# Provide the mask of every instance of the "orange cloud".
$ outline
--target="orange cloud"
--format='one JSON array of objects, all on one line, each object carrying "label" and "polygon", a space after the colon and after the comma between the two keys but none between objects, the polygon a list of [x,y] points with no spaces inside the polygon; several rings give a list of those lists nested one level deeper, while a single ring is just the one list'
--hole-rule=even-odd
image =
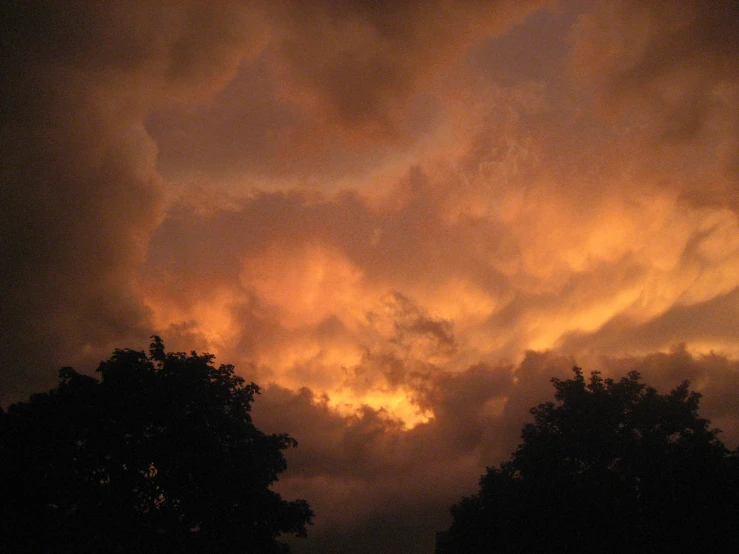
[{"label": "orange cloud", "polygon": [[150,334],[159,333],[172,350],[211,351],[265,388],[254,415],[271,431],[288,431],[301,441],[282,486],[314,505],[318,523],[305,551],[374,553],[431,551],[434,531],[448,525],[446,506],[474,488],[483,467],[508,456],[531,406],[550,397],[549,377],[566,375],[574,363],[615,374],[638,368],[649,382],[668,388],[688,376],[705,395],[706,415],[725,428],[727,443],[737,442],[739,416],[732,402],[737,380],[739,289],[737,13],[734,2],[559,2],[161,2],[153,0],[125,4],[77,3],[49,11],[43,2],[3,7],[1,34],[11,46],[2,52],[0,251],[3,262],[0,353],[2,403],[51,386],[54,368],[72,364],[89,371],[115,347],[146,347]]}]

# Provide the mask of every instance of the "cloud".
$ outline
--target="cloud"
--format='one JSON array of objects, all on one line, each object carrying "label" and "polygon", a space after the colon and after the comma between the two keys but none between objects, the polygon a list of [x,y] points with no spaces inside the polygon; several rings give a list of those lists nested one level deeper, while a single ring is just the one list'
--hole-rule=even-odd
[{"label": "cloud", "polygon": [[45,384],[50,384],[48,372],[59,361],[59,355],[72,360],[89,345],[110,347],[112,339],[141,337],[147,326],[147,314],[133,285],[137,265],[145,259],[148,234],[161,218],[159,180],[154,168],[155,147],[138,123],[120,113],[103,111],[80,88],[80,83],[65,83],[65,91],[57,84],[45,82],[26,91],[30,99],[49,94],[40,101],[44,113],[32,113],[30,121],[13,121],[20,114],[13,112],[3,126],[2,216],[3,301],[1,318],[8,330],[2,337],[3,390],[10,396],[29,393],[35,385],[33,371],[45,374]]},{"label": "cloud", "polygon": [[446,71],[449,64],[459,60],[467,48],[476,38],[501,32],[520,19],[538,3],[491,2],[487,3],[470,2],[465,4],[440,1],[436,2],[384,3],[349,2],[339,6],[331,2],[316,2],[298,9],[286,10],[278,15],[286,24],[288,36],[276,50],[276,63],[285,79],[285,96],[310,104],[322,114],[328,123],[335,122],[350,131],[361,131],[364,136],[378,133],[391,136],[401,130],[402,118],[413,96],[430,83],[434,74]]},{"label": "cloud", "polygon": [[270,42],[256,59],[243,65],[238,76],[216,96],[214,102],[196,109],[169,106],[151,113],[146,126],[161,144],[160,168],[181,180],[192,173],[209,175],[238,187],[251,187],[255,180],[264,186],[309,185],[326,190],[328,178],[356,184],[356,178],[374,174],[378,166],[396,159],[401,151],[421,144],[426,134],[445,116],[446,98],[458,72],[456,68],[474,42],[502,33],[519,22],[542,2],[437,2],[374,3],[359,2],[314,2],[298,5],[288,2],[269,2],[263,16],[270,30]]},{"label": "cloud", "polygon": [[[572,68],[595,92],[595,101],[605,113],[625,117],[651,139],[653,156],[663,155],[682,168],[691,181],[684,194],[694,202],[736,204],[739,116],[736,108],[739,79],[736,50],[733,46],[739,36],[737,5],[729,0],[708,5],[700,2],[661,2],[623,1],[602,3],[591,13],[581,15],[572,32],[573,47],[571,61]],[[695,170],[716,163],[715,173]]]},{"label": "cloud", "polygon": [[162,180],[156,169],[157,147],[142,125],[148,110],[167,99],[184,102],[203,98],[232,79],[240,61],[258,51],[263,41],[248,11],[228,5],[214,6],[207,2],[178,3],[173,9],[165,3],[140,2],[124,5],[81,2],[55,9],[43,2],[11,2],[3,5],[2,32],[7,48],[3,48],[2,123],[2,223],[3,303],[1,320],[13,330],[2,335],[3,401],[32,392],[39,372],[47,386],[51,381],[50,371],[60,359],[78,362],[99,356],[118,341],[144,338],[151,328],[148,311],[137,296],[137,267],[146,258],[149,236],[164,215]]},{"label": "cloud", "polygon": [[[296,392],[277,387],[267,388],[255,404],[255,419],[272,430],[283,429],[290,423],[301,446],[289,453],[289,470],[279,487],[286,495],[311,498],[317,516],[310,548],[326,548],[328,552],[343,552],[350,539],[356,552],[427,551],[433,547],[433,531],[449,525],[448,507],[463,495],[473,493],[483,468],[507,459],[520,440],[521,427],[532,419],[528,409],[552,398],[551,377],[569,378],[575,359],[548,353],[529,353],[519,366],[474,365],[459,373],[436,373],[426,384],[426,401],[436,417],[407,431],[383,414],[369,409],[353,416],[339,416],[326,402],[306,389]],[[739,388],[739,371],[736,362],[717,355],[694,356],[679,346],[669,352],[638,357],[605,357],[594,369],[602,370],[605,376],[617,379],[634,369],[640,372],[644,381],[666,393],[686,378],[692,380],[692,388],[703,393],[701,413],[713,419],[713,425],[729,423],[722,437],[732,446],[736,440],[736,407],[728,399]],[[296,552],[307,551],[299,540],[294,546]]]},{"label": "cloud", "polygon": [[575,363],[616,376],[636,367],[648,382],[668,389],[688,377],[703,394],[705,411],[733,445],[739,431],[734,405],[739,347],[735,335],[739,230],[736,207],[737,87],[734,4],[689,2],[341,2],[191,2],[77,3],[51,10],[42,2],[5,3],[3,17],[0,201],[1,284],[0,403],[52,386],[54,369],[71,364],[88,372],[115,347],[146,348],[150,333],[162,334],[169,349],[211,351],[265,388],[254,410],[260,427],[293,434],[302,445],[289,453],[290,471],[280,485],[287,497],[306,497],[317,512],[316,527],[297,552],[396,552],[431,551],[434,531],[448,526],[448,505],[474,488],[483,468],[509,456],[532,406],[551,397],[550,376],[566,377]]}]

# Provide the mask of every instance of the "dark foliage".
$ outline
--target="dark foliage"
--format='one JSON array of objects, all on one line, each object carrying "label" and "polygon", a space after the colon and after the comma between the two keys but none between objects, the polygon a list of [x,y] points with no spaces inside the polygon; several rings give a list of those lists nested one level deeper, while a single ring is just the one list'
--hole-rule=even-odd
[{"label": "dark foliage", "polygon": [[556,403],[548,402],[530,410],[535,419],[522,430],[522,442],[509,460],[481,477],[479,493],[463,499],[452,508],[453,524],[447,535],[446,552],[464,554],[556,552],[720,552],[739,551],[739,467],[736,454],[729,453],[705,420],[697,415],[700,394],[689,391],[688,381],[664,396],[641,382],[636,371],[618,381],[603,378],[595,371],[587,382],[579,368],[574,368],[574,378],[566,380],[553,379]]},{"label": "dark foliage", "polygon": [[213,355],[166,353],[162,341],[155,336],[149,353],[117,349],[111,358],[99,365],[100,380],[63,368],[57,388],[15,405],[0,415],[0,544],[2,552],[212,552],[273,553],[290,551],[276,539],[283,533],[304,535],[312,514],[306,501],[285,501],[269,487],[287,467],[282,451],[297,444],[289,435],[266,435],[253,425],[249,410],[259,387],[235,375],[233,365],[212,366]]}]

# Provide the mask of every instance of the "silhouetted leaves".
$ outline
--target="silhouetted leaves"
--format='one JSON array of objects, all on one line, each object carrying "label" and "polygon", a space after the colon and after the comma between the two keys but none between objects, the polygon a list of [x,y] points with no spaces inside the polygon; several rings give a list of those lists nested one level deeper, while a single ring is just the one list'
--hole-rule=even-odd
[{"label": "silhouetted leaves", "polygon": [[57,388],[15,405],[0,417],[0,468],[2,474],[0,539],[3,551],[36,552],[234,552],[262,553],[287,552],[288,548],[275,539],[284,533],[303,535],[313,515],[305,501],[287,502],[269,488],[286,468],[282,451],[297,444],[289,435],[266,435],[253,425],[249,408],[260,388],[235,375],[233,365],[213,366],[213,355],[166,353],[161,339],[155,336],[149,353],[117,349],[111,358],[99,365],[100,381],[64,367]]},{"label": "silhouetted leaves", "polygon": [[687,381],[665,395],[642,383],[636,371],[618,381],[604,378],[595,371],[587,382],[578,367],[572,380],[553,379],[556,403],[548,402],[531,409],[535,421],[523,427],[522,441],[510,460],[490,469],[482,477],[478,494],[464,498],[452,508],[454,522],[447,536],[448,552],[469,554],[499,552],[700,552],[737,551],[739,544],[737,527],[739,480],[737,456],[728,452],[706,420],[698,416],[699,393],[691,392]]}]

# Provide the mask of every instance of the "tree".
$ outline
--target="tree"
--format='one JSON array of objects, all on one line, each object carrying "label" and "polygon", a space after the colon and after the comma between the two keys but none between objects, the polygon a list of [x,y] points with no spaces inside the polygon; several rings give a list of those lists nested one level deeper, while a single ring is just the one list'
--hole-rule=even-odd
[{"label": "tree", "polygon": [[488,469],[481,478],[479,493],[465,498],[452,507],[453,523],[448,534],[448,551],[467,554],[501,552],[714,552],[739,550],[738,514],[739,473],[736,455],[727,450],[697,411],[700,395],[690,391],[687,380],[667,395],[641,383],[637,371],[615,382],[593,371],[587,383],[580,368],[574,368],[574,378],[566,380],[553,379],[556,403],[546,402],[531,410],[535,421],[523,426],[522,441],[509,461]]},{"label": "tree", "polygon": [[29,402],[16,404],[0,415],[0,506],[0,549],[4,552],[234,552],[265,553],[290,552],[277,538],[284,533],[304,536],[313,514],[305,500],[287,502],[269,488],[287,467],[282,451],[298,444],[288,434],[265,434],[254,426],[249,410],[259,387],[235,375],[233,365],[213,366],[214,355],[166,353],[160,337],[154,337],[149,353],[120,349],[98,367],[99,380],[67,368],[61,369],[59,386],[49,392],[32,396]]}]

